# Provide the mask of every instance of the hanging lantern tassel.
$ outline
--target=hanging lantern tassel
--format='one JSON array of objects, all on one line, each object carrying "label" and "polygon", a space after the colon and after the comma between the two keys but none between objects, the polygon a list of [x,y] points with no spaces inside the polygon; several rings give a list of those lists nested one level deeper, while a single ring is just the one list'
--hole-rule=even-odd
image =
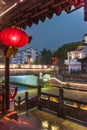
[{"label": "hanging lantern tassel", "polygon": [[10,57],[13,55],[14,58],[18,50],[18,48],[16,47],[10,46],[7,51],[6,56],[7,57],[9,58]]}]

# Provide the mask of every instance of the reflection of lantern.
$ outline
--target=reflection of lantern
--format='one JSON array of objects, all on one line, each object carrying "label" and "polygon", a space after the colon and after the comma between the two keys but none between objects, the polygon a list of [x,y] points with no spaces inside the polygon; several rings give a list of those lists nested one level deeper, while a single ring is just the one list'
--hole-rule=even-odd
[{"label": "reflection of lantern", "polygon": [[11,45],[13,50],[14,50],[21,47],[25,46],[29,41],[29,38],[27,34],[23,31],[17,28],[10,27],[12,28],[7,28],[2,30],[0,34],[0,38],[1,42],[7,46],[11,47]]}]

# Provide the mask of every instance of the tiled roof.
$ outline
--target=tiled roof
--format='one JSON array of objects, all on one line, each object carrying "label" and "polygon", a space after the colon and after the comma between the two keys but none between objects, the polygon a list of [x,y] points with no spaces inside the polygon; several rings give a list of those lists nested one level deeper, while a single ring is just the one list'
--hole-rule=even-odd
[{"label": "tiled roof", "polygon": [[[46,18],[46,17],[51,18],[52,18],[52,17],[55,12],[56,15],[60,15],[62,11],[66,11],[66,13],[70,13],[77,9],[82,7],[84,3],[84,0],[0,0],[0,29],[2,29],[9,26],[19,26],[25,29],[27,25],[28,26],[31,27],[33,23],[34,24],[38,24],[38,23],[40,19],[43,23]],[[74,9],[71,8],[73,5]]]}]

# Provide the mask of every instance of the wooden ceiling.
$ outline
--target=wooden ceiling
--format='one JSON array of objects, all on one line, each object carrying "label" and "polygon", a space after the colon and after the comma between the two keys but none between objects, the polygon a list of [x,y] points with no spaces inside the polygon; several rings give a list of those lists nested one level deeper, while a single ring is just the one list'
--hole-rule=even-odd
[{"label": "wooden ceiling", "polygon": [[[65,11],[67,14],[72,12],[82,7],[83,5],[84,7],[84,1],[85,1],[85,2],[87,6],[87,0],[5,0],[0,0],[0,30],[1,30],[6,27],[13,26],[18,26],[24,29],[27,27],[25,26],[27,26],[31,27],[33,23],[34,24],[38,24],[38,23],[40,19],[43,23],[45,21],[46,17],[50,18],[50,20],[55,12],[56,15],[60,15],[62,11]],[[87,13],[87,9],[85,12]]]}]

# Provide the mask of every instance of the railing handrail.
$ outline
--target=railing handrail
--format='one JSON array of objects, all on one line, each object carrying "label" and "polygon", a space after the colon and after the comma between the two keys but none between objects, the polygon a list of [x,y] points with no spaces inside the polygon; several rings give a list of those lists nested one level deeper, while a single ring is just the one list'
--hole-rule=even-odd
[{"label": "railing handrail", "polygon": [[[58,94],[56,95],[49,93],[47,91],[45,92],[41,91],[41,86],[38,86],[38,91],[37,96],[36,96],[33,98],[29,99],[29,95],[28,94],[30,93],[26,92],[25,92],[25,101],[24,104],[21,104],[21,102],[24,101],[24,100],[21,100],[21,97],[19,97],[19,101],[16,102],[17,101],[15,101],[18,105],[17,106],[19,111],[23,110],[21,109],[23,108],[27,110],[27,111],[32,108],[37,106],[39,110],[40,109],[42,110],[44,108],[49,109],[47,110],[55,111],[59,117],[64,118],[68,117],[67,116],[76,120],[80,121],[84,123],[87,123],[87,119],[86,117],[87,111],[87,107],[86,108],[85,110],[85,106],[87,106],[87,104],[87,102],[81,101],[75,100],[77,99],[72,99],[68,97],[65,97],[64,94],[63,88],[59,88]],[[78,115],[79,113],[79,117]],[[21,106],[22,105],[24,106]],[[83,115],[85,116],[82,116]]]}]

